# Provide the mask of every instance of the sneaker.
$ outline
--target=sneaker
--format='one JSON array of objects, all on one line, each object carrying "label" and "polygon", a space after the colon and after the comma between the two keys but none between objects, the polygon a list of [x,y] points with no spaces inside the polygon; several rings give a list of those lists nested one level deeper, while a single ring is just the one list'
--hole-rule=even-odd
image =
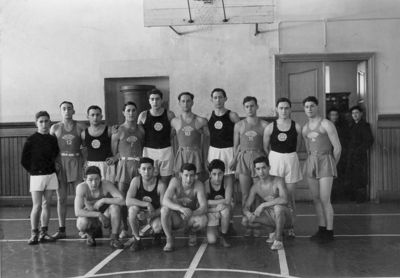
[{"label": "sneaker", "polygon": [[134,239],[134,240],[131,246],[130,245],[130,250],[133,252],[135,252],[143,249],[142,241],[140,240]]},{"label": "sneaker", "polygon": [[171,238],[167,238],[166,240],[166,244],[163,249],[164,252],[172,252],[174,249],[174,241],[172,237]]},{"label": "sneaker", "polygon": [[156,233],[158,234],[154,234],[152,241],[152,244],[158,246],[161,244],[161,233]]},{"label": "sneaker", "polygon": [[189,234],[189,237],[188,244],[191,248],[192,247],[197,245],[197,237],[196,233],[193,233],[193,232]]},{"label": "sneaker", "polygon": [[220,239],[220,243],[224,248],[228,248],[232,246],[231,245],[226,239],[226,236],[221,236]]},{"label": "sneaker", "polygon": [[119,238],[122,239],[128,238],[129,237],[128,232],[127,230],[123,229],[122,228],[120,235],[119,233]]},{"label": "sneaker", "polygon": [[84,233],[86,236],[86,245],[92,247],[96,246],[96,243],[95,238],[92,234]]},{"label": "sneaker", "polygon": [[39,241],[40,243],[53,242],[57,240],[51,236],[46,232],[45,231],[41,231],[39,235]]},{"label": "sneaker", "polygon": [[326,230],[322,235],[320,239],[317,241],[320,243],[328,243],[333,241],[334,239],[334,237],[333,230]]},{"label": "sneaker", "polygon": [[250,228],[246,229],[246,230],[243,236],[246,237],[252,237],[253,235],[253,230]]},{"label": "sneaker", "polygon": [[318,231],[313,235],[310,238],[311,241],[319,241],[322,237],[324,233],[326,230],[326,229],[324,226],[323,228],[319,227]]},{"label": "sneaker", "polygon": [[271,250],[278,250],[283,249],[283,245],[282,241],[275,240],[272,245],[271,248]]},{"label": "sneaker", "polygon": [[273,232],[269,234],[269,238],[265,241],[268,243],[272,243],[270,244],[274,243],[274,242],[276,238],[275,232]]},{"label": "sneaker", "polygon": [[110,246],[113,248],[118,249],[122,249],[124,248],[124,244],[117,239],[115,238],[114,238],[110,240]]},{"label": "sneaker", "polygon": [[31,245],[35,245],[39,243],[39,237],[37,233],[32,233],[30,239],[29,237],[28,244]]},{"label": "sneaker", "polygon": [[57,231],[56,233],[51,236],[55,239],[64,239],[68,236],[66,236],[66,232]]},{"label": "sneaker", "polygon": [[86,239],[88,235],[87,234],[86,232],[81,231],[80,230],[78,234],[81,239]]}]

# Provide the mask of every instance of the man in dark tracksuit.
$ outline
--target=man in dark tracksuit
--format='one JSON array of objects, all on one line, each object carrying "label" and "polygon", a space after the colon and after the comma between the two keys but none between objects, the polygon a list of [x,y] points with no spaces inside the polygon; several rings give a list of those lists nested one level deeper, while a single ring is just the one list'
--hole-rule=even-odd
[{"label": "man in dark tracksuit", "polygon": [[353,121],[350,127],[350,140],[348,148],[348,156],[346,174],[346,185],[350,199],[359,202],[365,202],[367,198],[368,170],[368,151],[374,141],[369,123],[362,119],[363,111],[360,106],[353,106],[350,110]]}]

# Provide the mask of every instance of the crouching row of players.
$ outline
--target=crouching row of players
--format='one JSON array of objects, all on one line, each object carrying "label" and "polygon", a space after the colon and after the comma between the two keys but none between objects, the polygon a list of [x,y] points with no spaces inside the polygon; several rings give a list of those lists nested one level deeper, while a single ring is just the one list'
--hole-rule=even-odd
[{"label": "crouching row of players", "polygon": [[[111,238],[110,245],[114,248],[124,248],[124,244],[118,239],[118,233],[120,228],[121,210],[125,204],[128,208],[128,220],[132,230],[131,251],[137,251],[143,248],[139,231],[141,225],[151,226],[153,233],[153,243],[160,244],[162,230],[166,237],[166,243],[163,250],[167,252],[174,250],[174,230],[183,228],[189,235],[188,246],[195,246],[197,242],[196,233],[207,226],[207,239],[210,244],[216,243],[219,236],[221,245],[225,247],[230,247],[227,236],[233,206],[232,195],[232,185],[224,181],[225,164],[220,160],[213,160],[209,166],[210,177],[204,184],[196,178],[196,168],[194,164],[184,164],[178,177],[171,180],[168,187],[154,174],[154,160],[145,157],[140,160],[139,175],[132,180],[125,201],[122,194],[116,189],[112,183],[101,179],[100,169],[94,166],[87,167],[85,181],[77,186],[75,202],[75,213],[77,217],[77,227],[81,234],[87,237],[87,245],[96,246],[95,238],[101,235],[102,227],[111,229]],[[291,222],[290,212],[287,206],[287,197],[283,179],[269,175],[269,160],[265,157],[260,157],[253,161],[259,179],[252,188],[243,209],[243,224],[247,227],[263,224],[273,229],[267,241],[272,243],[271,249],[275,250],[283,248],[282,239],[282,234],[284,227],[291,228]],[[252,211],[257,195],[261,198],[262,202]]]}]

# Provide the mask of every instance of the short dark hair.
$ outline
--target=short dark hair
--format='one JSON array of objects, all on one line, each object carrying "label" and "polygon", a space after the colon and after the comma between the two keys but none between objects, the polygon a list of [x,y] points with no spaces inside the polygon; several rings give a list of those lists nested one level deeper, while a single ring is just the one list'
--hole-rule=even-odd
[{"label": "short dark hair", "polygon": [[263,156],[256,158],[253,162],[254,167],[257,163],[265,163],[269,168],[270,166],[270,165],[268,157],[264,156]]},{"label": "short dark hair", "polygon": [[318,101],[318,99],[314,96],[309,96],[305,98],[302,103],[303,103],[303,107],[304,106],[306,102],[313,102],[317,105],[319,104]]},{"label": "short dark hair", "polygon": [[101,178],[101,172],[99,168],[100,167],[94,166],[90,166],[86,168],[85,172],[85,176],[92,174],[96,174],[100,176]]},{"label": "short dark hair", "polygon": [[147,96],[149,99],[151,95],[154,94],[159,95],[162,100],[163,98],[163,94],[159,89],[155,88],[147,92]]},{"label": "short dark hair", "polygon": [[183,174],[184,170],[189,171],[194,171],[195,174],[197,171],[197,170],[196,166],[192,163],[184,163],[181,168],[181,171]]},{"label": "short dark hair", "polygon": [[339,109],[336,107],[331,107],[327,112],[327,117],[329,117],[330,113],[333,112],[338,112],[336,113],[340,114]]},{"label": "short dark hair", "polygon": [[37,121],[40,117],[45,116],[49,118],[50,120],[50,116],[47,111],[40,111],[36,113],[35,116],[35,121]]},{"label": "short dark hair", "polygon": [[225,164],[222,160],[218,159],[213,159],[215,160],[212,160],[208,166],[208,171],[210,172],[214,169],[218,169],[222,171],[223,172],[225,172]]},{"label": "short dark hair", "polygon": [[224,89],[220,88],[214,88],[211,93],[211,97],[213,97],[213,93],[216,92],[221,92],[226,99],[226,93]]},{"label": "short dark hair", "polygon": [[154,165],[154,160],[148,157],[143,157],[141,158],[140,158],[139,162],[139,166],[140,168],[141,164],[145,164],[148,163],[152,165],[153,167]]},{"label": "short dark hair", "polygon": [[89,114],[89,111],[93,109],[94,110],[99,110],[100,112],[101,113],[102,113],[102,109],[98,106],[96,105],[92,105],[90,106],[89,106],[87,110],[87,114]]},{"label": "short dark hair", "polygon": [[348,110],[351,112],[354,110],[358,110],[359,112],[363,112],[363,110],[361,106],[357,105],[353,106]]},{"label": "short dark hair", "polygon": [[132,101],[129,101],[125,103],[122,111],[125,111],[126,107],[130,105],[134,106],[137,110],[137,107],[136,103]]},{"label": "short dark hair", "polygon": [[188,92],[183,92],[179,94],[178,97],[178,101],[180,101],[180,99],[183,95],[187,95],[188,96],[193,100],[194,99],[194,95],[192,93]]},{"label": "short dark hair", "polygon": [[62,101],[59,106],[61,108],[62,105],[64,104],[68,104],[72,106],[74,109],[74,106],[72,102],[68,101]]},{"label": "short dark hair", "polygon": [[243,99],[243,103],[242,103],[243,105],[248,102],[253,101],[254,101],[257,106],[257,98],[253,96],[247,96]]},{"label": "short dark hair", "polygon": [[279,103],[283,102],[287,102],[291,108],[292,104],[291,102],[288,98],[284,97],[279,98],[276,102],[276,107],[278,107]]}]

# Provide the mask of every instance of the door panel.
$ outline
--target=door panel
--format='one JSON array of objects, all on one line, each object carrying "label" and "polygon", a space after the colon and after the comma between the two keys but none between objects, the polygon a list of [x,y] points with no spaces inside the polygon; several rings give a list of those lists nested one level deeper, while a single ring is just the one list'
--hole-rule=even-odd
[{"label": "door panel", "polygon": [[[324,115],[324,105],[325,101],[324,94],[323,62],[288,62],[282,64],[280,71],[280,86],[277,86],[276,98],[285,97],[290,99],[292,103],[292,111],[291,118],[302,126],[307,122],[307,118],[304,112],[302,101],[308,96],[314,96],[318,98],[319,102],[319,107],[321,115]],[[296,185],[296,200],[311,200],[309,189],[305,179]],[[307,156],[304,143],[303,142],[299,154],[300,163],[302,168]]]}]

